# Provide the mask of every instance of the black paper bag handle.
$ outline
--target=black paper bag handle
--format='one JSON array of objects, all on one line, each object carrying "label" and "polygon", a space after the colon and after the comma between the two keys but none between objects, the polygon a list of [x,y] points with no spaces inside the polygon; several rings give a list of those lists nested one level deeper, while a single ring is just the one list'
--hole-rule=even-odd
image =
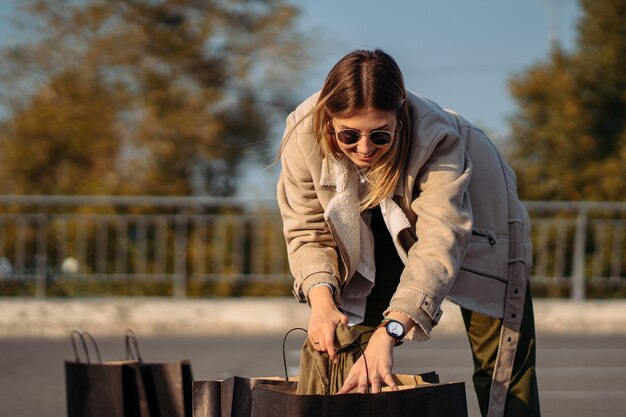
[{"label": "black paper bag handle", "polygon": [[126,359],[127,360],[136,360],[140,363],[143,363],[143,360],[140,351],[136,334],[132,329],[127,329],[125,332]]},{"label": "black paper bag handle", "polygon": [[286,355],[286,349],[285,347],[287,338],[290,333],[294,331],[299,330],[303,331],[308,334],[308,332],[305,328],[295,327],[297,328],[293,328],[286,332],[286,333],[283,340],[282,351],[283,360],[285,376],[285,381],[289,381],[287,366]]},{"label": "black paper bag handle", "polygon": [[81,363],[80,357],[78,349],[76,342],[76,336],[80,339],[83,349],[85,356],[85,360],[87,364],[91,364],[91,360],[87,343],[85,339],[86,337],[90,339],[92,345],[97,356],[98,361],[101,365],[102,361],[100,351],[96,341],[94,337],[90,333],[85,331],[81,332],[77,330],[72,330],[70,334],[70,338],[73,350],[76,363]]}]

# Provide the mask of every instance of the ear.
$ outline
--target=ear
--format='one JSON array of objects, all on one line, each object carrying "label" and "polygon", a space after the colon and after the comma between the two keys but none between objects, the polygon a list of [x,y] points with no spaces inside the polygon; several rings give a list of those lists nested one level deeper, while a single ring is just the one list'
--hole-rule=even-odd
[{"label": "ear", "polygon": [[328,127],[329,132],[334,133],[335,133],[335,132],[334,128],[332,124],[332,119],[329,119],[326,124],[327,124],[327,129]]}]

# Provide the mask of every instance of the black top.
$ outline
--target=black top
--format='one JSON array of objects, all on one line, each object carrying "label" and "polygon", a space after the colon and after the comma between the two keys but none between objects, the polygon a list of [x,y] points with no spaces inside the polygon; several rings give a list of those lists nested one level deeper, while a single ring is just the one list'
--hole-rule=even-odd
[{"label": "black top", "polygon": [[376,269],[375,284],[371,292],[367,298],[365,316],[362,324],[374,327],[378,325],[383,318],[382,314],[387,308],[391,299],[400,281],[400,277],[404,267],[404,265],[398,255],[390,234],[384,222],[379,205],[371,210],[371,226],[374,238],[375,250],[375,265]]}]

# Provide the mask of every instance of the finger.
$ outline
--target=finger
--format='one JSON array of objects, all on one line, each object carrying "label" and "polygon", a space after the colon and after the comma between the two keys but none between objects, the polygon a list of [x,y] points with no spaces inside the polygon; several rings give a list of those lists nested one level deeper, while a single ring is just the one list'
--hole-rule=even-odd
[{"label": "finger", "polygon": [[371,392],[374,393],[378,393],[380,392],[381,384],[381,379],[379,376],[375,376],[371,378]]},{"label": "finger", "polygon": [[309,336],[309,340],[313,348],[317,351],[319,351],[321,348],[321,344],[317,335],[314,335],[310,334]]},{"label": "finger", "polygon": [[348,376],[344,382],[341,388],[337,393],[338,394],[345,394],[350,392],[357,386],[357,382],[355,378],[351,376]]},{"label": "finger", "polygon": [[358,385],[357,388],[357,392],[363,394],[369,393],[368,392],[368,382],[366,378],[360,380]]},{"label": "finger", "polygon": [[336,363],[338,360],[336,353],[335,347],[333,343],[330,343],[327,348],[327,350],[330,360],[334,363]]},{"label": "finger", "polygon": [[343,314],[340,320],[341,323],[347,326],[349,324],[349,320],[348,316],[344,315]]},{"label": "finger", "polygon": [[386,385],[390,387],[392,391],[397,391],[399,390],[394,378],[392,374],[388,372],[388,374],[387,372],[383,378],[383,379]]},{"label": "finger", "polygon": [[325,336],[324,342],[325,346],[325,349],[328,353],[329,357],[332,361],[336,361],[336,351],[334,342],[335,336],[334,330],[332,333],[327,333]]}]

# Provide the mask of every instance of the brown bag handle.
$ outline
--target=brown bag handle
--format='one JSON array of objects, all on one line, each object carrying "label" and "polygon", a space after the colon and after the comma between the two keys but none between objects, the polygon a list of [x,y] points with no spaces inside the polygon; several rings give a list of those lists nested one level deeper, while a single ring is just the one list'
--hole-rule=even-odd
[{"label": "brown bag handle", "polygon": [[91,342],[95,352],[97,355],[98,363],[102,363],[100,351],[96,341],[94,337],[90,333],[85,331],[81,332],[75,329],[70,332],[70,338],[73,350],[76,363],[81,363],[80,357],[76,343],[76,336],[80,339],[83,349],[85,355],[85,359],[87,364],[91,364],[91,360],[88,347],[85,338],[88,337]]},{"label": "brown bag handle", "polygon": [[[140,363],[144,363],[139,349],[137,337],[135,333],[132,329],[126,329],[125,334],[126,360],[136,360]],[[134,346],[134,351],[132,350]]]}]

